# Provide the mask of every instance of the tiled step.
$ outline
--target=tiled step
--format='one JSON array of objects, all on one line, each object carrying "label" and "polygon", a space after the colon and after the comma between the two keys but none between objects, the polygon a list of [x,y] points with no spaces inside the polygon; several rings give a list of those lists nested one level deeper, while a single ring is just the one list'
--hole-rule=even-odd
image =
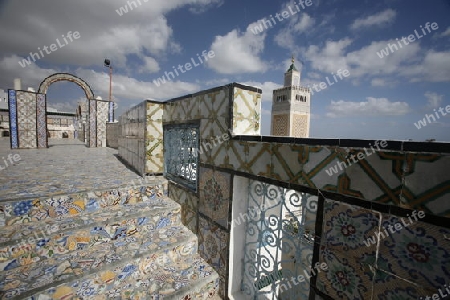
[{"label": "tiled step", "polygon": [[94,213],[107,209],[116,210],[120,209],[124,206],[131,205],[167,196],[167,181],[159,179],[145,185],[134,185],[132,184],[122,187],[99,191],[84,192],[43,198],[8,201],[0,201],[0,228],[17,224],[33,222],[38,222],[50,219],[60,219],[66,217],[72,217],[78,215],[84,215]]},{"label": "tiled step", "polygon": [[59,219],[49,219],[42,222],[36,222],[28,224],[22,224],[13,231],[8,227],[3,229],[12,237],[6,242],[0,244],[0,271],[9,270],[20,266],[32,264],[39,261],[67,254],[75,250],[84,250],[95,245],[115,242],[123,238],[136,241],[144,238],[159,228],[170,226],[181,226],[180,205],[169,198],[152,200],[129,206],[125,206],[120,210],[109,211],[103,210],[93,214],[70,217]]},{"label": "tiled step", "polygon": [[147,234],[142,240],[124,237],[113,243],[95,245],[85,250],[74,251],[68,254],[48,259],[29,266],[25,266],[8,271],[0,273],[0,287],[3,292],[3,300],[19,295],[23,297],[52,287],[68,281],[72,281],[81,277],[116,268],[126,262],[149,256],[160,262],[167,262],[166,256],[171,258],[170,263],[181,261],[188,264],[192,263],[198,249],[196,236],[183,226],[168,226]]},{"label": "tiled step", "polygon": [[110,269],[78,279],[38,293],[25,299],[36,299],[40,300],[55,299],[157,299],[214,299],[218,292],[218,274],[201,258],[197,254],[193,256],[193,260],[189,262],[173,260],[169,252],[163,256],[147,255],[134,259]]},{"label": "tiled step", "polygon": [[198,237],[181,224],[181,208],[179,204],[167,197],[167,180],[158,180],[153,186],[130,186],[99,191],[64,195],[56,197],[0,202],[0,299],[180,299],[221,299],[218,295],[219,276],[198,254]]}]

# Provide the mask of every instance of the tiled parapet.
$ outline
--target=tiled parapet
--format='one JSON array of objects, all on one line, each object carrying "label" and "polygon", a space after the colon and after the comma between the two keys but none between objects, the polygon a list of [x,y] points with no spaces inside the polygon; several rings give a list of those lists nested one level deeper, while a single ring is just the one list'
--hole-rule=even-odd
[{"label": "tiled parapet", "polygon": [[[239,136],[233,138],[224,148],[225,154],[217,156],[213,164],[219,167],[297,185],[396,206],[413,209],[421,209],[439,216],[450,216],[450,202],[444,200],[450,196],[450,176],[447,171],[450,167],[450,145],[446,153],[405,151],[403,148],[407,146],[407,142],[391,141],[386,141],[388,147],[379,149],[374,146],[377,141],[300,139],[272,137],[251,137]],[[434,148],[442,147],[438,142]],[[431,150],[434,145],[429,145]]]},{"label": "tiled parapet", "polygon": [[118,149],[119,155],[122,159],[142,176],[146,174],[146,144],[147,116],[147,102],[145,101],[130,109],[121,116],[119,122],[119,147]]},{"label": "tiled parapet", "polygon": [[110,102],[108,101],[94,100],[97,101],[97,146],[100,147],[106,147],[106,123],[108,122],[109,118],[109,110]]},{"label": "tiled parapet", "polygon": [[233,91],[233,135],[260,135],[261,129],[261,95],[262,91],[258,89],[248,89],[248,87],[244,88],[239,85],[235,85]]},{"label": "tiled parapet", "polygon": [[356,204],[349,204],[338,201],[325,199],[323,203],[323,220],[320,225],[320,231],[316,240],[316,251],[318,262],[328,264],[328,271],[318,275],[315,285],[320,293],[327,295],[335,299],[417,299],[435,294],[447,284],[450,277],[450,229],[446,218],[427,215],[424,211],[403,209],[385,205],[372,206],[367,202],[352,201]]},{"label": "tiled parapet", "polygon": [[163,104],[150,101],[147,101],[146,105],[147,109],[146,114],[145,153],[145,172],[149,174],[152,173],[163,173],[163,129],[162,125],[163,117]]},{"label": "tiled parapet", "polygon": [[191,191],[189,191],[185,188],[171,182],[169,185],[169,197],[181,205],[182,211],[181,217],[183,225],[189,228],[193,232],[197,234],[198,232],[198,220],[199,200],[198,196]]}]

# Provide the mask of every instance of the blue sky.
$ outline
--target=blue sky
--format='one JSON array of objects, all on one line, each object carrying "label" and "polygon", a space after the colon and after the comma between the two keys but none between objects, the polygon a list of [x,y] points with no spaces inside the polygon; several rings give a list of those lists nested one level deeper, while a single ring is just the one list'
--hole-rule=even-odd
[{"label": "blue sky", "polygon": [[[311,0],[311,5],[303,8],[298,1],[249,0],[245,1],[203,0],[142,0],[131,10],[128,1],[119,0],[39,1],[23,0],[19,1],[0,1],[0,89],[6,90],[13,87],[13,79],[20,76],[23,88],[32,87],[36,89],[45,77],[56,72],[67,72],[75,74],[88,82],[97,96],[107,99],[109,86],[108,70],[102,66],[104,58],[110,58],[114,69],[113,82],[113,97],[118,104],[117,115],[146,98],[164,100],[233,82],[238,82],[259,87],[263,89],[262,122],[262,135],[270,134],[270,115],[272,90],[281,86],[291,55],[295,55],[297,67],[302,69],[301,85],[308,86],[325,81],[340,69],[349,71],[350,75],[312,96],[311,103],[311,137],[334,138],[420,140],[433,139],[450,142],[450,116],[445,109],[450,100],[450,0],[421,1],[413,0],[364,1],[358,0]],[[51,86],[48,93],[49,105],[63,111],[71,111],[84,95],[81,89],[73,83],[59,82]],[[79,32],[79,38],[70,41],[24,67],[18,63],[34,52],[68,36],[68,31]],[[153,81],[180,64],[185,65],[193,60],[199,65],[158,87]],[[261,21],[284,11],[287,17],[260,33],[254,34],[254,29]],[[416,34],[416,40],[397,48],[381,59],[377,53],[401,39]],[[200,64],[197,55],[213,51],[215,56]],[[422,29],[427,24],[437,23],[438,28],[424,35]],[[446,115],[439,113],[435,121],[423,119],[441,108]],[[427,125],[418,129],[414,124],[421,120]],[[121,7],[127,7],[128,13],[118,13]],[[295,4],[301,9],[294,14],[288,8],[295,10]]]}]

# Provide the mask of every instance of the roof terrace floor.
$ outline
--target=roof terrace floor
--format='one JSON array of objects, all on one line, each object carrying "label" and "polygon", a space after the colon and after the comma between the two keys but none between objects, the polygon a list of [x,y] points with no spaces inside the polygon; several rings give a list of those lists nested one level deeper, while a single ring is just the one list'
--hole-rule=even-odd
[{"label": "roof terrace floor", "polygon": [[[96,190],[104,190],[129,185],[133,183],[138,184],[143,181],[142,177],[130,169],[119,160],[117,150],[110,148],[87,148],[80,140],[68,139],[49,139],[49,148],[43,149],[10,149],[9,138],[0,138],[0,201],[35,198]],[[16,163],[13,158],[19,159]]]}]

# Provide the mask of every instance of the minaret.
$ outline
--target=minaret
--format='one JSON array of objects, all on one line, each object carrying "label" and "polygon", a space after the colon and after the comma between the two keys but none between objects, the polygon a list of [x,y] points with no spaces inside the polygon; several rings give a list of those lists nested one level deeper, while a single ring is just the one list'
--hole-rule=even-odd
[{"label": "minaret", "polygon": [[290,67],[284,75],[284,87],[273,91],[271,135],[276,136],[282,136],[308,138],[309,136],[310,124],[310,102],[311,96],[309,88],[303,87],[300,86],[300,72],[296,69],[294,57],[292,57],[292,63]]}]

